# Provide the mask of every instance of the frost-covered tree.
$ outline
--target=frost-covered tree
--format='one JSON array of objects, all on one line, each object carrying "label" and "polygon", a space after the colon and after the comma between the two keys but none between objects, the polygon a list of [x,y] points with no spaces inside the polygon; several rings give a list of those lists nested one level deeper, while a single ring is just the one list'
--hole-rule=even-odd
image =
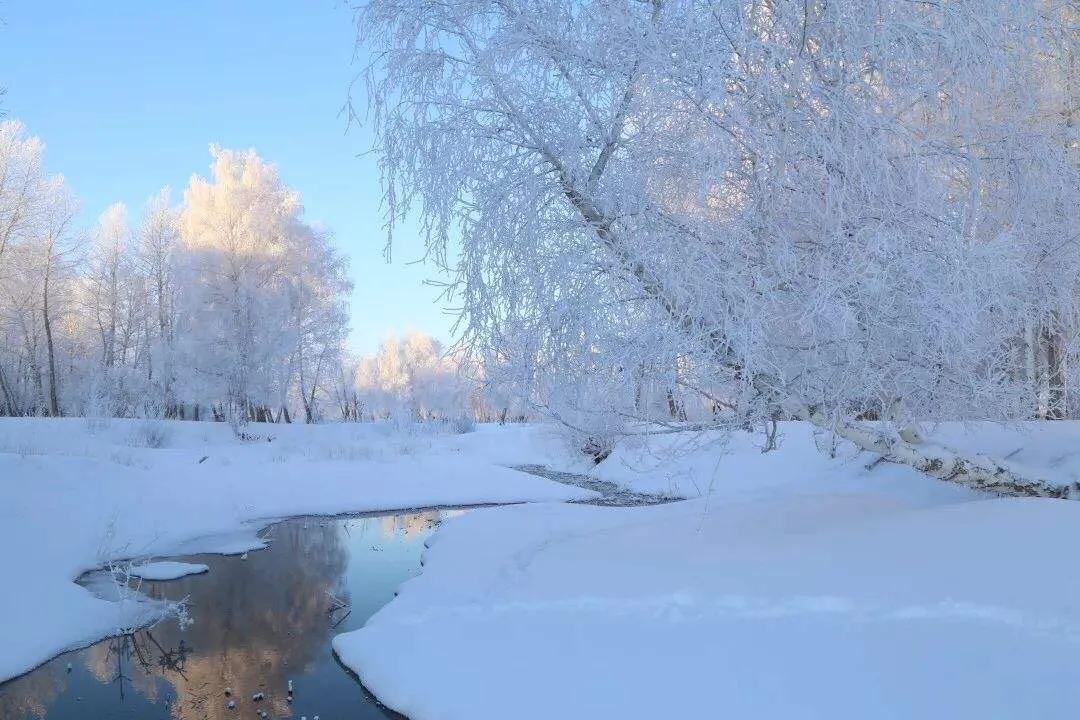
[{"label": "frost-covered tree", "polygon": [[322,415],[319,406],[320,398],[328,395],[341,361],[342,346],[347,332],[348,312],[345,298],[353,286],[348,279],[345,259],[331,246],[329,233],[313,228],[298,227],[287,251],[291,277],[288,283],[291,313],[289,322],[296,339],[295,353],[292,362],[296,375],[296,391],[307,423],[312,423]]},{"label": "frost-covered tree", "polygon": [[328,378],[346,328],[343,298],[349,288],[341,258],[331,248],[325,235],[304,222],[299,196],[280,180],[276,168],[250,151],[240,152],[212,147],[212,179],[193,177],[186,193],[176,259],[178,319],[184,324],[175,331],[186,369],[185,392],[199,402],[218,406],[233,422],[268,418],[275,406],[283,408],[295,376],[300,380],[298,390],[308,421],[315,420],[314,402],[319,385]]},{"label": "frost-covered tree", "polygon": [[143,334],[146,347],[146,359],[145,376],[150,387],[148,400],[161,409],[163,414],[177,416],[178,402],[175,394],[176,366],[176,288],[173,265],[180,234],[180,209],[172,205],[169,189],[165,188],[147,202],[138,232],[138,249],[136,260],[138,271],[144,279],[146,291]]},{"label": "frost-covered tree", "polygon": [[[717,410],[710,422],[723,427],[762,426],[786,417],[808,420],[885,456],[976,485],[1015,488],[1023,481],[993,463],[937,450],[931,456],[912,443],[914,422],[935,419],[1028,417],[1040,409],[1030,378],[1015,379],[1014,346],[1024,327],[1042,328],[1046,405],[1063,405],[1060,327],[1075,309],[1079,191],[1075,125],[1046,113],[1063,106],[1045,80],[1052,65],[1075,77],[1067,58],[1078,42],[1074,11],[996,0],[961,3],[836,3],[771,0],[702,3],[695,0],[543,0],[528,4],[494,1],[371,0],[358,9],[359,38],[372,59],[367,83],[391,224],[416,211],[437,258],[457,230],[462,247],[458,278],[470,342],[497,349],[505,337],[519,338],[514,356],[531,378],[661,387],[678,417],[677,391],[696,394]],[[636,393],[602,392],[584,408],[575,392],[559,401],[602,418],[647,416]],[[1036,483],[1027,490],[1060,494],[1061,490]],[[866,416],[888,420],[884,427],[861,424]]]},{"label": "frost-covered tree", "polygon": [[82,370],[85,410],[96,414],[125,415],[133,413],[148,389],[146,367],[149,361],[146,277],[141,273],[137,242],[128,220],[127,207],[115,203],[103,213],[93,234],[88,264],[82,285],[82,302],[86,323],[90,327],[89,354],[97,361]]},{"label": "frost-covered tree", "polygon": [[463,354],[447,352],[439,341],[422,333],[411,331],[400,337],[392,333],[381,342],[376,354],[358,359],[353,366],[353,386],[355,395],[340,394],[347,405],[351,397],[372,418],[409,418],[424,420],[470,417],[474,419],[489,419],[487,410],[480,402],[480,387]]},{"label": "frost-covered tree", "polygon": [[43,164],[43,144],[16,121],[0,122],[0,338],[0,408],[6,415],[61,414],[63,354],[69,348],[68,323],[74,311],[73,300],[74,279],[80,258],[80,237],[72,226],[76,205],[62,177],[46,175]]},{"label": "frost-covered tree", "polygon": [[125,205],[117,203],[108,208],[101,216],[94,237],[94,242],[88,275],[87,308],[96,327],[98,339],[98,352],[101,363],[105,368],[112,368],[126,351],[127,331],[123,326],[130,309],[126,307],[126,284],[131,273],[132,239]]},{"label": "frost-covered tree", "polygon": [[173,206],[166,188],[148,201],[135,230],[123,204],[109,207],[87,234],[74,227],[75,203],[62,178],[45,173],[42,143],[17,122],[0,123],[0,415],[63,414],[231,418],[236,421],[290,419],[289,406],[299,407],[309,423],[321,418],[321,403],[332,396],[348,321],[346,299],[350,287],[345,259],[331,245],[329,232],[304,222],[298,195],[281,182],[274,167],[253,153],[215,149],[212,180],[193,179],[182,206]]},{"label": "frost-covered tree", "polygon": [[289,357],[295,338],[283,336],[288,314],[284,287],[280,284],[284,238],[299,209],[299,199],[282,184],[273,166],[262,161],[253,152],[239,153],[214,147],[211,180],[194,176],[186,192],[178,260],[180,317],[185,324],[180,334],[185,338],[182,349],[188,370],[185,391],[209,405],[219,401],[231,421],[244,422],[254,407],[266,407],[277,396],[272,387],[284,358]]},{"label": "frost-covered tree", "polygon": [[25,258],[25,249],[35,233],[41,215],[44,185],[43,145],[39,139],[29,136],[21,122],[7,121],[0,124],[0,339],[0,411],[7,415],[20,415],[29,412],[30,402],[26,394],[23,374],[26,361],[25,350],[18,331],[20,293],[17,289],[24,280],[20,267]]}]

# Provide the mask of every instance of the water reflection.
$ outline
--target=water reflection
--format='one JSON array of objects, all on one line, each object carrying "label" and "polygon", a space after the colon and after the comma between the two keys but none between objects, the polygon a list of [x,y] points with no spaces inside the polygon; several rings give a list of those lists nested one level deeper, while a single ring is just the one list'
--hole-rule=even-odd
[{"label": "water reflection", "polygon": [[62,670],[63,664],[57,659],[40,667],[33,672],[16,679],[0,687],[0,718],[36,717],[44,717],[48,709],[53,703],[66,689],[66,677]]},{"label": "water reflection", "polygon": [[[361,626],[370,614],[390,600],[397,585],[418,571],[423,541],[439,521],[455,511],[432,511],[350,519],[302,519],[283,522],[268,529],[270,549],[239,557],[197,556],[190,561],[209,564],[211,572],[166,583],[143,583],[143,591],[155,597],[188,598],[194,623],[183,630],[174,622],[102,642],[51,661],[27,675],[0,686],[0,718],[172,718],[176,720],[216,720],[255,716],[254,709],[266,710],[273,719],[307,716],[378,718],[388,717],[333,660],[329,642],[334,634]],[[295,702],[287,702],[286,687],[291,678],[296,686]],[[238,708],[228,709],[224,689],[231,688]],[[250,699],[258,691],[267,697],[256,705]]]}]

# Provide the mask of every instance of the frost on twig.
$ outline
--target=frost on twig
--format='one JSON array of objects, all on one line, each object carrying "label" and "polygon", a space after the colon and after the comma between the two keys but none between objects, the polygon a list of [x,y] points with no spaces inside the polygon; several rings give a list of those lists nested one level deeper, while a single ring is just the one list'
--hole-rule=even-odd
[{"label": "frost on twig", "polygon": [[165,620],[175,619],[183,629],[193,622],[189,612],[188,599],[172,600],[152,598],[142,592],[144,579],[138,575],[138,568],[144,562],[131,559],[113,559],[117,557],[130,558],[138,553],[133,553],[130,543],[116,546],[118,518],[114,516],[106,525],[97,553],[102,563],[101,570],[91,574],[85,585],[100,598],[116,603],[118,617],[116,634],[128,634],[139,628],[151,627]]},{"label": "frost on twig", "polygon": [[341,596],[337,594],[331,589],[327,588],[325,592],[327,597],[328,605],[326,613],[331,623],[331,627],[336,627],[342,623],[347,617],[351,615],[351,608],[347,596]]},{"label": "frost on twig", "polygon": [[128,634],[138,629],[153,627],[164,620],[176,620],[182,629],[194,622],[189,613],[188,597],[175,600],[153,598],[143,593],[143,580],[136,573],[137,562],[128,560],[108,562],[101,571],[94,574],[87,583],[87,587],[99,597],[115,603],[117,607],[117,634]]}]

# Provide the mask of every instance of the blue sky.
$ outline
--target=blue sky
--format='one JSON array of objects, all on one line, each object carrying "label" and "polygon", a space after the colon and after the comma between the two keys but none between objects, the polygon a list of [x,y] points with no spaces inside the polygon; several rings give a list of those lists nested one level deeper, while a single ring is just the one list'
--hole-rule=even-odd
[{"label": "blue sky", "polygon": [[20,119],[46,143],[49,169],[64,174],[81,201],[87,226],[112,202],[125,202],[136,217],[145,199],[167,184],[178,201],[192,173],[208,174],[210,144],[253,149],[277,165],[286,183],[301,193],[309,221],[320,221],[333,230],[337,245],[350,257],[353,282],[351,345],[369,353],[389,331],[415,328],[448,340],[452,320],[436,301],[439,291],[422,283],[437,276],[435,268],[407,262],[419,258],[423,248],[414,234],[396,234],[392,265],[387,265],[380,255],[385,239],[379,207],[380,191],[375,157],[361,154],[371,145],[365,128],[349,128],[341,110],[361,58],[354,62],[354,30],[351,11],[339,0],[111,0],[99,3],[40,0],[0,0],[0,85],[9,90],[2,103],[8,117]]}]

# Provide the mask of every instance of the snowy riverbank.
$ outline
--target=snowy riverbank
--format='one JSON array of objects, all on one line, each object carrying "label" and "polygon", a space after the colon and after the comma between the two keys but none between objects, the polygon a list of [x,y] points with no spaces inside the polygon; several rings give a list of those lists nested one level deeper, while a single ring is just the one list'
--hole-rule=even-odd
[{"label": "snowy riverbank", "polygon": [[[579,472],[587,468],[542,426],[483,426],[465,435],[370,425],[252,426],[262,439],[241,443],[221,424],[0,419],[0,556],[10,580],[0,598],[0,678],[15,676],[60,651],[114,632],[153,607],[105,602],[72,581],[85,571],[119,558],[151,559],[198,552],[240,552],[258,545],[254,530],[275,517],[426,506],[531,501],[539,504],[483,509],[454,520],[436,534],[423,571],[361,630],[336,637],[335,650],[381,700],[415,720],[431,718],[654,717],[684,713],[759,718],[1059,717],[1080,706],[1080,692],[1071,681],[1080,667],[1080,580],[1064,565],[1080,535],[1080,503],[988,498],[840,446],[833,456],[805,425],[785,424],[779,451],[762,455],[759,437],[737,435],[728,439],[667,435],[624,441],[589,475],[643,492],[692,498],[663,506],[615,509],[562,503],[590,493],[507,469],[528,464]],[[1004,427],[985,425],[936,427],[931,437],[963,450],[1007,457],[1016,467],[1064,481],[1080,478],[1080,422]]]},{"label": "snowy riverbank", "polygon": [[[335,638],[337,653],[381,700],[415,720],[463,718],[653,718],[685,715],[750,718],[1043,718],[1071,716],[1080,705],[1080,579],[1067,565],[1080,536],[1080,503],[1031,499],[990,499],[841,448],[837,459],[818,452],[806,426],[786,425],[781,450],[763,457],[748,437],[734,437],[722,457],[715,446],[690,447],[677,463],[657,463],[656,442],[621,447],[595,474],[665,491],[712,488],[711,498],[653,507],[622,509],[553,504],[482,510],[454,520],[436,534],[422,572],[359,631]],[[1005,429],[989,425],[937,428],[934,437],[965,449],[1010,456],[1012,463],[1075,480],[1079,423],[1056,423]]]},{"label": "snowy riverbank", "polygon": [[101,638],[134,621],[143,607],[102,601],[74,582],[83,572],[120,558],[148,558],[200,552],[240,552],[257,544],[254,531],[271,519],[299,514],[326,514],[422,507],[589,498],[590,493],[501,467],[504,460],[536,462],[554,442],[527,428],[483,428],[462,436],[379,425],[251,426],[262,440],[239,443],[224,424],[203,423],[0,418],[0,561],[7,577],[0,600],[0,681],[26,671],[59,652]]}]

